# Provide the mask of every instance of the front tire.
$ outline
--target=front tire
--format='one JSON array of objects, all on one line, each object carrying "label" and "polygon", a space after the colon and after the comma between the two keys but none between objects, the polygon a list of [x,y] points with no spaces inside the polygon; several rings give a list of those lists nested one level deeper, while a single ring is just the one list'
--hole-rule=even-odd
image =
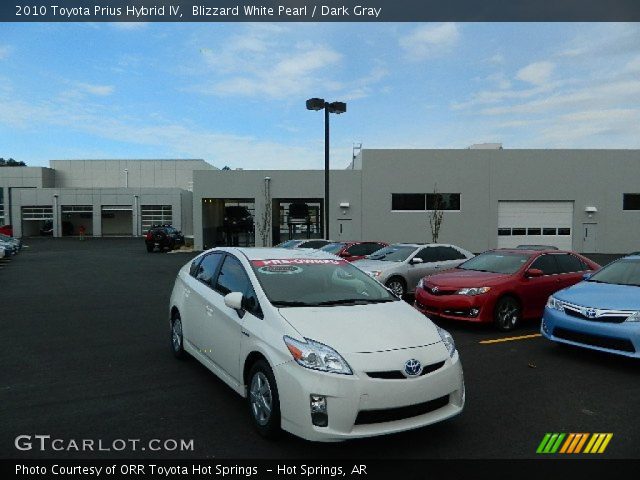
[{"label": "front tire", "polygon": [[179,314],[176,314],[173,319],[171,325],[171,350],[174,356],[179,359],[183,359],[186,357],[186,353],[184,350],[183,340],[184,341],[183,335],[182,324],[181,319]]},{"label": "front tire", "polygon": [[247,399],[249,414],[254,428],[261,436],[272,439],[277,437],[281,434],[280,421],[280,417],[279,398],[276,381],[272,371],[267,362],[263,360],[258,360],[252,367],[248,376],[248,390]]},{"label": "front tire", "polygon": [[391,290],[394,294],[401,298],[405,295],[407,290],[406,285],[403,279],[399,277],[395,276],[390,278],[384,285]]},{"label": "front tire", "polygon": [[498,301],[494,309],[494,323],[499,330],[505,332],[511,331],[518,327],[520,324],[522,314],[522,310],[519,302],[514,298],[509,296],[505,296]]}]

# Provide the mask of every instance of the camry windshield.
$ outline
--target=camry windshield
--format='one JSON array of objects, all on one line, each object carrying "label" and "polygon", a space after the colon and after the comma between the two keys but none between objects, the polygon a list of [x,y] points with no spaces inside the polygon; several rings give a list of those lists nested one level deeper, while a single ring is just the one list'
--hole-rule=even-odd
[{"label": "camry windshield", "polygon": [[622,285],[640,286],[640,260],[636,259],[623,259],[608,265],[590,277],[588,281],[593,282]]},{"label": "camry windshield", "polygon": [[389,302],[399,300],[378,282],[344,260],[320,259],[299,259],[256,260],[251,262],[254,271],[269,301],[276,307],[293,307],[355,305]]},{"label": "camry windshield", "polygon": [[394,262],[402,262],[406,260],[416,249],[416,247],[395,245],[390,245],[392,246],[385,247],[367,256],[366,258],[373,260],[389,261]]},{"label": "camry windshield", "polygon": [[321,248],[321,250],[325,251],[329,253],[336,254],[340,252],[345,246],[345,244],[343,243],[331,243]]},{"label": "camry windshield", "polygon": [[465,262],[458,267],[460,269],[503,274],[512,274],[518,271],[529,259],[531,255],[518,253],[502,252],[488,252],[479,255]]}]

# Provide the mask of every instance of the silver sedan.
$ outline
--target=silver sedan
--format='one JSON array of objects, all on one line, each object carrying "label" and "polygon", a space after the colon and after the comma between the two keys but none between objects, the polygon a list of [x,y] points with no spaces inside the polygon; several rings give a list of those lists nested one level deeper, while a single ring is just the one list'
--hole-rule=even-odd
[{"label": "silver sedan", "polygon": [[423,276],[453,268],[475,255],[470,252],[457,246],[448,244],[420,244],[398,243],[378,250],[364,259],[353,262],[354,265],[367,273],[382,283],[400,297],[406,294],[413,293],[416,286]]}]

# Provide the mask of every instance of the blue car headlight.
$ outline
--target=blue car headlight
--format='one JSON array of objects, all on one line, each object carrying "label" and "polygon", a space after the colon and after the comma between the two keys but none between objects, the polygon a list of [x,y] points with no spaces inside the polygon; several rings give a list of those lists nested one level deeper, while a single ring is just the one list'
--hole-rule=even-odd
[{"label": "blue car headlight", "polygon": [[626,322],[640,322],[640,311],[636,311],[636,312],[629,316],[626,320]]},{"label": "blue car headlight", "polygon": [[548,308],[562,312],[564,312],[564,303],[561,301],[552,296],[550,296],[548,300],[546,305]]}]

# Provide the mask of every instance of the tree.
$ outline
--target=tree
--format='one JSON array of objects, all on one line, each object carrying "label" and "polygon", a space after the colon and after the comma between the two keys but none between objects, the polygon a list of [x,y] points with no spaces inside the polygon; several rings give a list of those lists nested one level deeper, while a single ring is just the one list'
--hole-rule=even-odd
[{"label": "tree", "polygon": [[433,193],[434,201],[433,207],[430,211],[428,215],[432,238],[432,243],[437,243],[438,241],[440,231],[443,220],[444,213],[442,209],[442,195],[438,194],[437,185],[434,185],[434,189]]},{"label": "tree", "polygon": [[0,158],[0,167],[4,167],[5,166],[9,167],[16,166],[26,166],[25,162],[21,161],[17,161],[12,158],[10,158],[7,160],[3,159],[5,158]]}]

